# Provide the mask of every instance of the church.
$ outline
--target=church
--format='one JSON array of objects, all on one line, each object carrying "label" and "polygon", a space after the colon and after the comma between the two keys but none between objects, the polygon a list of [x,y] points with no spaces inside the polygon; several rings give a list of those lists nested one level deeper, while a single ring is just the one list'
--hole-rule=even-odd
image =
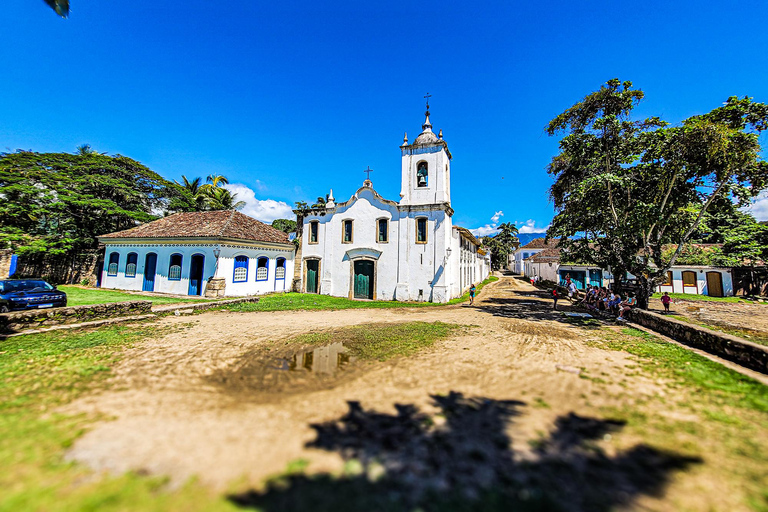
[{"label": "church", "polygon": [[428,103],[422,131],[410,144],[406,133],[401,147],[401,189],[399,201],[385,199],[374,189],[370,178],[345,202],[335,202],[332,191],[325,205],[307,210],[295,210],[301,229],[300,250],[296,256],[295,288],[306,293],[315,293],[357,299],[446,302],[465,293],[472,284],[484,280],[490,272],[490,255],[468,229],[453,225],[450,192],[451,153],[441,131],[433,134]]}]

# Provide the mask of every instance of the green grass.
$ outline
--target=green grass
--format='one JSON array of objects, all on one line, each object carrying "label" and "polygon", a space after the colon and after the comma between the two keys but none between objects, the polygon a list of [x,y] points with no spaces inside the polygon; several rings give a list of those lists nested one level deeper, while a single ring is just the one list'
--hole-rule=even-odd
[{"label": "green grass", "polygon": [[[675,299],[698,302],[714,302],[737,303],[751,303],[755,301],[745,299],[741,297],[711,297],[706,295],[679,293],[669,293],[669,296],[673,299]],[[652,295],[651,299],[660,299],[663,294],[657,292]]]},{"label": "green grass", "polygon": [[622,350],[639,357],[640,365],[673,380],[676,384],[684,386],[698,393],[704,393],[720,404],[747,409],[764,413],[768,412],[768,387],[753,379],[732,370],[682,347],[663,341],[657,337],[640,330],[628,327],[621,330],[622,336],[606,336],[607,348]]},{"label": "green grass", "polygon": [[0,343],[0,465],[0,511],[37,511],[200,510],[234,510],[233,506],[203,489],[190,483],[180,491],[170,493],[163,490],[166,480],[128,474],[117,477],[99,476],[84,467],[63,461],[64,452],[88,427],[90,420],[82,416],[70,416],[57,413],[56,407],[103,383],[124,348],[149,336],[158,336],[158,328],[150,323],[85,331],[56,332],[11,338]]},{"label": "green grass", "polygon": [[284,342],[306,346],[320,346],[342,342],[351,354],[361,359],[383,361],[394,357],[411,355],[424,348],[431,346],[434,342],[447,337],[457,330],[469,327],[441,322],[409,322],[405,323],[382,323],[366,324],[341,328],[323,332],[303,334],[289,339]]},{"label": "green grass", "polygon": [[[374,301],[364,301],[318,294],[288,293],[265,295],[256,303],[245,303],[221,306],[222,310],[237,312],[270,311],[297,310],[330,310],[353,309],[385,308],[428,307],[445,306],[443,304],[424,302]],[[479,296],[483,287],[492,282],[497,281],[498,277],[491,276],[478,285],[476,296]],[[462,296],[449,301],[448,305],[456,304],[468,301],[469,297],[468,292]]]},{"label": "green grass", "polygon": [[213,300],[211,299],[189,299],[170,297],[141,295],[137,293],[127,293],[119,291],[108,290],[93,288],[85,288],[74,286],[62,285],[57,288],[66,293],[68,306],[74,306],[95,304],[110,303],[137,300],[148,300],[157,305],[193,302],[205,302]]}]

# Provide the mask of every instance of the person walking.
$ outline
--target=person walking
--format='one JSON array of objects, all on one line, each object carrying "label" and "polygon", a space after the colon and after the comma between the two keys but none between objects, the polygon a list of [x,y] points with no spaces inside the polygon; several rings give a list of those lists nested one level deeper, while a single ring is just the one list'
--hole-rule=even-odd
[{"label": "person walking", "polygon": [[664,313],[668,313],[670,312],[669,305],[671,301],[671,297],[669,296],[668,292],[664,292],[663,296],[661,297],[661,301],[664,307]]},{"label": "person walking", "polygon": [[473,305],[476,292],[476,287],[474,283],[473,283],[469,289],[470,305]]},{"label": "person walking", "polygon": [[557,311],[557,302],[559,298],[559,294],[556,286],[552,291],[552,296],[554,304],[553,307],[554,310]]}]

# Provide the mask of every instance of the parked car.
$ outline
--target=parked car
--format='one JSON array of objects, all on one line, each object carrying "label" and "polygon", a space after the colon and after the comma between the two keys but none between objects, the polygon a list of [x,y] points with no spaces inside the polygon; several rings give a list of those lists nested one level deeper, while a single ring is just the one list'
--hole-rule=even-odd
[{"label": "parked car", "polygon": [[54,307],[63,307],[67,305],[67,295],[45,281],[36,279],[9,279],[5,280],[0,280],[0,312],[5,312],[17,310],[51,308]]}]

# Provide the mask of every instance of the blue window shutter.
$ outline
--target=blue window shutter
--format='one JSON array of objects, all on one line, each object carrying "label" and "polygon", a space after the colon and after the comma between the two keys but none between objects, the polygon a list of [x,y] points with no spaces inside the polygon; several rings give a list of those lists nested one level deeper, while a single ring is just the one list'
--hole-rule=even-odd
[{"label": "blue window shutter", "polygon": [[235,259],[234,265],[233,282],[240,282],[247,281],[248,261],[248,256],[237,256]]}]

